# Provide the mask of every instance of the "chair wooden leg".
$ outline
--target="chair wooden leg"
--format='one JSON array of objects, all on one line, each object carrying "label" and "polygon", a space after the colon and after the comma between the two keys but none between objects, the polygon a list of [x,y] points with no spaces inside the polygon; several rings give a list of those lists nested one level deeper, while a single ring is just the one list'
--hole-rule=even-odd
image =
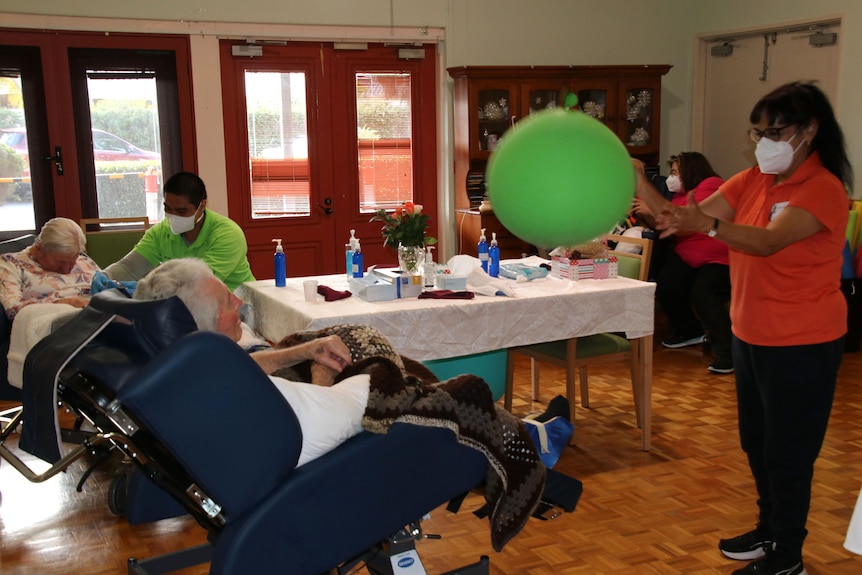
[{"label": "chair wooden leg", "polygon": [[514,369],[514,354],[511,350],[507,350],[506,361],[506,377],[504,397],[504,409],[511,412],[512,406],[513,387]]},{"label": "chair wooden leg", "polygon": [[588,370],[587,366],[581,366],[579,370],[581,391],[581,403],[584,408],[590,408],[589,395]]},{"label": "chair wooden leg", "polygon": [[533,402],[539,401],[539,391],[540,369],[540,362],[534,358],[530,358],[531,366],[531,375],[532,397]]},{"label": "chair wooden leg", "polygon": [[[577,374],[575,367],[569,362],[566,367],[566,397],[568,401],[570,410],[569,419],[574,426],[576,419],[576,404],[575,400],[576,394],[576,382]],[[574,428],[572,434],[569,439],[569,445],[575,445],[575,432]]]}]

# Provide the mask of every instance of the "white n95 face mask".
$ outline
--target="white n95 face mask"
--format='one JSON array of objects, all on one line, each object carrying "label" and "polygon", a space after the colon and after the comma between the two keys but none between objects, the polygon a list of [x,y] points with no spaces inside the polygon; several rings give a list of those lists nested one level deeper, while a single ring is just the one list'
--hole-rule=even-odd
[{"label": "white n95 face mask", "polygon": [[191,231],[199,220],[196,220],[197,211],[194,215],[188,216],[179,216],[171,214],[166,214],[172,233],[178,235]]},{"label": "white n95 face mask", "polygon": [[787,141],[774,141],[766,137],[762,137],[757,144],[755,154],[760,171],[765,174],[780,174],[787,170],[790,166],[793,160],[794,155],[801,145],[794,149],[791,143],[798,133],[796,134]]},{"label": "white n95 face mask", "polygon": [[666,183],[668,190],[674,193],[681,191],[682,187],[681,180],[679,176],[675,175],[671,175],[666,178]]}]

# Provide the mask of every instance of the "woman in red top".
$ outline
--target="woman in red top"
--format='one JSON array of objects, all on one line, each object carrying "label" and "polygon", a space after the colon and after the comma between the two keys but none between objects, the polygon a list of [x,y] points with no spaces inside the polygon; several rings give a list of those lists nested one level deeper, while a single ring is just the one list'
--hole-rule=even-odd
[{"label": "woman in red top", "polygon": [[[731,323],[726,303],[730,300],[730,279],[728,265],[728,249],[725,244],[703,233],[679,233],[672,236],[673,248],[664,257],[657,275],[656,296],[669,321],[672,335],[661,342],[667,348],[677,348],[698,344],[704,341],[704,329],[708,334],[715,360],[707,367],[711,373],[728,374],[733,372],[731,353]],[[724,181],[714,170],[704,155],[697,152],[683,152],[668,161],[671,170],[665,184],[674,195],[670,200],[673,205],[686,206],[689,191],[696,202],[701,202],[713,194]],[[639,199],[635,201],[635,211],[651,227],[655,227],[655,219],[644,202]]]},{"label": "woman in red top", "polygon": [[686,207],[671,206],[650,196],[646,187],[639,185],[665,234],[703,230],[728,245],[732,289],[733,355],[736,377],[740,439],[754,478],[758,496],[759,522],[753,531],[719,542],[719,550],[729,558],[754,561],[735,575],[805,575],[802,553],[815,462],[825,436],[844,345],[847,311],[845,299],[840,291],[840,274],[849,206],[847,190],[852,189],[853,175],[847,156],[843,133],[823,92],[811,83],[794,82],[775,89],[756,104],[750,115],[750,138],[757,143],[755,154],[758,165],[736,175],[700,204],[692,201]]}]

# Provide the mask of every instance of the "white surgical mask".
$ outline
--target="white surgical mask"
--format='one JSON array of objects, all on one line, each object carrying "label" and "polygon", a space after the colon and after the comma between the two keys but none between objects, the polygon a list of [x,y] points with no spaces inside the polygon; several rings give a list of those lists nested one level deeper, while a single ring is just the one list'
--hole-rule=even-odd
[{"label": "white surgical mask", "polygon": [[676,193],[682,190],[681,178],[677,175],[671,175],[666,178],[666,184],[669,191]]},{"label": "white surgical mask", "polygon": [[787,141],[774,141],[768,138],[763,137],[758,141],[755,152],[756,159],[761,172],[765,174],[780,174],[786,171],[790,167],[795,153],[801,146],[801,144],[794,149],[790,143],[798,133],[796,134]]},{"label": "white surgical mask", "polygon": [[192,216],[179,216],[172,214],[166,214],[172,233],[179,235],[193,230],[199,219],[196,220],[197,211]]}]

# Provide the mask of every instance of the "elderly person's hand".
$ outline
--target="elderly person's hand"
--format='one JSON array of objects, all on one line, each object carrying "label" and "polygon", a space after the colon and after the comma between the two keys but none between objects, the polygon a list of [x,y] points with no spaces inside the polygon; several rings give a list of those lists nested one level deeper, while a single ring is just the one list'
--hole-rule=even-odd
[{"label": "elderly person's hand", "polygon": [[306,358],[323,365],[339,373],[348,365],[352,363],[351,353],[347,347],[339,337],[335,335],[331,335],[325,337],[319,338],[301,345],[304,354]]},{"label": "elderly person's hand", "polygon": [[62,298],[55,300],[54,303],[66,304],[78,308],[83,308],[89,306],[90,296],[69,296],[71,297]]}]

